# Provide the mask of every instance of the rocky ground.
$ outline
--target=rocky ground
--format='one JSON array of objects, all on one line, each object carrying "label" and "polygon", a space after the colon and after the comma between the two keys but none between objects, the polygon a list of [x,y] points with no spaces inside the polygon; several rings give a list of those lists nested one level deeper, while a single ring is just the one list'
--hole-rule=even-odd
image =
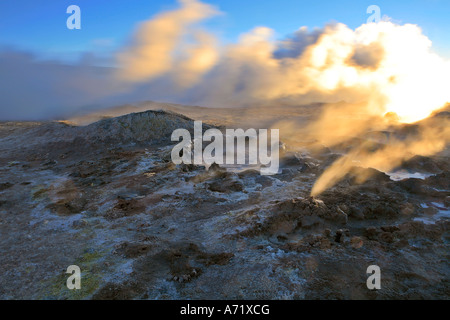
[{"label": "rocky ground", "polygon": [[[444,154],[429,158],[417,156],[399,167],[397,176],[357,167],[340,183],[317,198],[309,197],[313,182],[338,155],[337,151],[326,148],[313,155],[306,152],[288,151],[284,153],[279,175],[262,177],[256,170],[235,171],[215,166],[206,170],[204,166],[174,165],[170,159],[170,134],[177,128],[193,129],[190,118],[172,113],[149,111],[99,121],[87,126],[74,126],[58,122],[36,123],[0,123],[0,299],[448,299],[450,295],[449,282],[449,249],[450,163]],[[68,290],[66,285],[68,265],[78,265],[82,272],[82,290]],[[366,268],[378,264],[382,273],[382,290],[368,291]],[[371,178],[363,184],[356,184],[356,177],[362,172],[371,171]]]}]

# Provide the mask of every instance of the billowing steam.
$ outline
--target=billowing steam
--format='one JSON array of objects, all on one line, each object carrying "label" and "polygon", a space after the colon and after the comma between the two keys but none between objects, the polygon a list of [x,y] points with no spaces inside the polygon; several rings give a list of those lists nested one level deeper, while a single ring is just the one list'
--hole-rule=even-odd
[{"label": "billowing steam", "polygon": [[[217,60],[217,53],[215,47],[215,40],[213,36],[202,30],[196,30],[191,27],[197,23],[218,13],[212,6],[193,0],[180,0],[182,7],[178,10],[162,13],[140,25],[134,37],[132,46],[118,55],[119,64],[123,66],[119,76],[126,81],[137,82],[147,81],[177,70],[177,74],[184,80],[181,84],[190,82],[213,66]],[[191,37],[196,44],[191,46],[186,40]]]},{"label": "billowing steam", "polygon": [[[168,76],[174,79],[173,85],[183,87],[185,95],[195,102],[215,106],[219,105],[236,106],[281,101],[296,104],[315,102],[355,102],[368,101],[359,112],[373,115],[396,114],[401,122],[413,122],[426,118],[435,110],[443,107],[450,98],[448,75],[450,71],[450,62],[443,59],[431,51],[431,42],[416,25],[397,25],[387,21],[365,24],[353,31],[343,24],[330,25],[321,30],[309,31],[304,27],[282,42],[271,41],[273,30],[265,27],[258,27],[248,33],[242,35],[238,43],[219,48],[212,35],[199,28],[198,23],[217,14],[217,10],[211,6],[194,0],[182,0],[180,9],[158,15],[152,19],[141,24],[136,33],[132,45],[126,48],[118,55],[121,65],[120,76],[128,81],[139,82],[151,80],[157,77]],[[173,86],[167,89],[178,91]]]},{"label": "billowing steam", "polygon": [[[297,105],[315,102],[345,102],[328,107],[317,121],[305,128],[299,128],[296,124],[280,123],[273,126],[280,128],[283,137],[293,143],[307,137],[321,144],[332,146],[371,130],[382,130],[396,123],[412,123],[426,118],[450,101],[450,63],[431,51],[431,42],[415,24],[397,25],[388,21],[365,24],[354,30],[342,24],[335,24],[310,32],[304,26],[284,41],[277,42],[272,40],[273,29],[258,27],[248,33],[242,35],[238,43],[218,48],[212,35],[198,29],[197,23],[216,14],[217,10],[196,0],[183,0],[179,10],[159,15],[142,25],[137,31],[134,44],[119,55],[122,66],[120,75],[129,81],[138,82],[162,76],[173,78],[171,92],[179,92],[192,102],[213,106],[252,106],[272,104],[276,113],[277,103]],[[313,196],[319,194],[342,179],[355,164],[387,171],[415,154],[430,155],[443,150],[450,140],[448,122],[442,121],[437,124],[429,122],[420,126],[419,133],[402,139],[391,138],[385,146],[374,151],[364,145],[354,146],[348,154],[332,164],[318,180],[312,191]],[[191,46],[191,50],[185,51],[187,43]]]}]

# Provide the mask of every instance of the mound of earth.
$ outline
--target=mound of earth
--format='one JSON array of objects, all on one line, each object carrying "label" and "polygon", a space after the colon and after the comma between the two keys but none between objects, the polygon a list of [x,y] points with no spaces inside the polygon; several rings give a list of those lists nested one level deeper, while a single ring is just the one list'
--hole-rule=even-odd
[{"label": "mound of earth", "polygon": [[[13,161],[31,159],[53,158],[58,154],[63,153],[70,157],[75,153],[84,155],[108,148],[124,148],[137,145],[142,147],[169,144],[172,132],[177,129],[186,129],[193,133],[193,120],[182,115],[164,111],[149,111],[130,114],[114,118],[104,119],[86,126],[76,126],[63,122],[32,123],[28,124],[7,122],[0,125],[0,145],[1,157],[6,161]],[[204,131],[211,127],[204,124]]]}]

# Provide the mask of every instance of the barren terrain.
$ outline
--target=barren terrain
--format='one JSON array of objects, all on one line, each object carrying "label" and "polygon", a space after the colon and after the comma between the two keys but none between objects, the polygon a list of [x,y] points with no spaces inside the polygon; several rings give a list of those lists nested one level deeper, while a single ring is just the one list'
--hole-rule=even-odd
[{"label": "barren terrain", "polygon": [[[3,122],[0,126],[0,299],[449,299],[449,246],[450,166],[448,154],[444,152],[432,157],[414,157],[389,174],[366,168],[355,167],[344,180],[316,198],[310,197],[311,188],[317,178],[343,151],[326,147],[313,153],[285,148],[278,176],[262,176],[255,170],[232,170],[228,168],[172,164],[169,154],[174,144],[169,137],[176,128],[192,129],[192,118],[202,119],[212,126],[241,126],[245,123],[265,125],[264,111],[258,117],[243,114],[236,116],[225,110],[212,116],[204,114],[204,109],[190,108],[184,113],[191,118],[170,112],[146,111],[105,119],[83,126],[59,122]],[[366,268],[371,265],[379,265],[382,273],[382,290],[368,291]],[[82,289],[73,291],[66,288],[68,265],[79,265],[82,271]],[[363,172],[371,171],[371,179],[358,185],[354,178]],[[297,110],[293,117],[310,117],[304,110]],[[172,106],[172,111],[183,113],[181,107]]]}]

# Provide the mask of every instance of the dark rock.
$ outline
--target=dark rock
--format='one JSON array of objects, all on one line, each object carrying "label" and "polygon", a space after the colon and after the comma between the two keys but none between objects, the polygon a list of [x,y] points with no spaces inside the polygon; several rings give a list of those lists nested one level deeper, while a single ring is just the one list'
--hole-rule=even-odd
[{"label": "dark rock", "polygon": [[359,184],[366,182],[374,182],[379,183],[388,182],[390,181],[390,177],[386,174],[375,169],[371,168],[370,168],[353,167],[348,175],[348,179],[350,184],[352,185]]},{"label": "dark rock", "polygon": [[345,239],[345,238],[349,236],[349,230],[345,229],[340,229],[336,231],[335,242],[340,243],[344,243]]},{"label": "dark rock", "polygon": [[46,166],[53,166],[57,164],[57,161],[53,160],[50,160],[46,161],[41,165]]},{"label": "dark rock", "polygon": [[375,227],[369,227],[365,229],[364,235],[370,240],[377,240],[379,232],[379,230]]},{"label": "dark rock", "polygon": [[385,232],[389,232],[392,233],[400,230],[401,229],[397,226],[382,226],[381,229],[382,230]]},{"label": "dark rock", "polygon": [[0,183],[0,191],[2,191],[10,188],[15,184],[9,183],[11,182],[8,182],[4,183]]},{"label": "dark rock", "polygon": [[[396,182],[396,184],[402,188],[404,190],[412,194],[427,196],[431,196],[438,195],[440,191],[438,191],[432,187],[428,186],[424,180],[415,178],[409,178],[411,179],[407,179]],[[429,183],[431,181],[431,176],[427,182]]]},{"label": "dark rock", "polygon": [[215,192],[228,193],[235,192],[239,192],[244,190],[244,186],[242,182],[238,178],[237,174],[225,172],[224,174],[219,176],[219,178],[209,183],[208,184],[208,189]]},{"label": "dark rock", "polygon": [[450,191],[450,171],[446,171],[441,173],[434,176],[429,177],[425,179],[424,183],[427,185],[438,189]]},{"label": "dark rock", "polygon": [[402,164],[395,169],[405,169],[411,172],[416,172],[437,173],[441,173],[441,172],[449,169],[448,163],[434,159],[433,158],[416,155],[412,158],[406,161],[402,162]]},{"label": "dark rock", "polygon": [[120,244],[116,249],[114,253],[121,255],[127,258],[135,258],[146,254],[152,249],[153,245],[150,244],[132,243],[125,242],[125,243]]},{"label": "dark rock", "polygon": [[295,154],[287,154],[289,155],[285,155],[281,160],[280,158],[280,166],[281,168],[286,167],[294,167],[298,169],[301,169],[305,163],[305,160],[301,158]]},{"label": "dark rock", "polygon": [[196,166],[192,164],[184,164],[180,165],[180,170],[184,172],[191,172],[196,170]]},{"label": "dark rock", "polygon": [[214,172],[218,172],[225,171],[225,169],[220,167],[217,163],[212,163],[208,170],[209,171]]},{"label": "dark rock", "polygon": [[349,209],[349,217],[359,220],[364,220],[365,218],[363,211],[358,207],[356,206],[351,206]]},{"label": "dark rock", "polygon": [[381,232],[378,237],[379,240],[383,242],[389,243],[393,243],[395,240],[395,236],[390,232]]},{"label": "dark rock", "polygon": [[253,169],[249,169],[238,173],[239,178],[243,179],[255,177],[254,178],[260,177],[261,175],[259,171]]}]

